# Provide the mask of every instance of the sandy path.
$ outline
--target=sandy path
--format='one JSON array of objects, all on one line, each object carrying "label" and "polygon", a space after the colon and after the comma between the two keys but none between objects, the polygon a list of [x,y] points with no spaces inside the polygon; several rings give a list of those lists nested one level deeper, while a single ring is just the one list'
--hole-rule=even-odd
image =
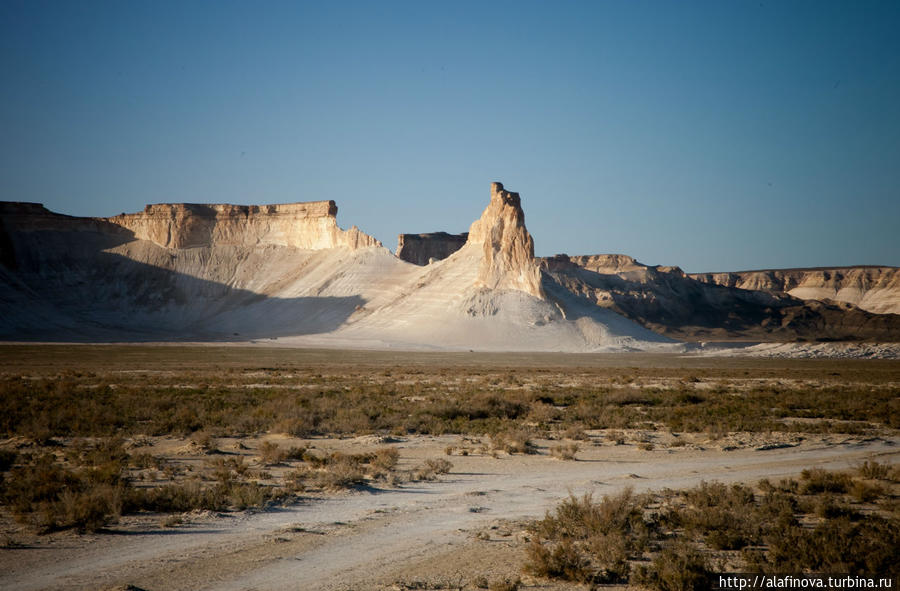
[{"label": "sandy path", "polygon": [[[808,467],[848,468],[874,456],[881,462],[897,463],[900,454],[897,439],[837,444],[808,441],[796,447],[764,451],[670,450],[641,451],[629,446],[588,447],[575,462],[556,461],[545,456],[483,457],[453,457],[454,470],[440,482],[408,485],[394,490],[349,493],[336,498],[300,504],[285,509],[205,519],[174,530],[68,538],[68,543],[51,547],[0,551],[0,589],[95,589],[129,582],[146,589],[215,589],[220,590],[343,589],[389,574],[404,564],[443,553],[464,544],[472,532],[499,518],[537,517],[570,492],[606,494],[630,485],[637,490],[687,487],[704,480],[753,482],[763,477],[778,478],[793,475]],[[400,455],[438,454],[453,437],[410,441]]]}]

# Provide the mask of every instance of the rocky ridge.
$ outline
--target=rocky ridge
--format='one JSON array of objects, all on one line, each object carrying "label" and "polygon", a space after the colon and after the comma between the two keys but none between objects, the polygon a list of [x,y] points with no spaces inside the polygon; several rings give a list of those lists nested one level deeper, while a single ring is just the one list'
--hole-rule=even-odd
[{"label": "rocky ridge", "polygon": [[708,283],[749,290],[783,292],[804,300],[830,300],[850,303],[870,312],[881,314],[889,313],[900,314],[900,268],[881,266],[857,266],[849,267],[763,270],[734,272],[691,274],[692,278]]},{"label": "rocky ridge", "polygon": [[728,341],[867,340],[900,341],[900,315],[871,313],[847,302],[805,300],[781,291],[737,288],[698,280],[675,267],[645,265],[626,255],[612,254],[578,256],[558,255],[540,260],[543,271],[568,292],[577,294],[600,307],[613,310],[660,334],[687,341]]}]

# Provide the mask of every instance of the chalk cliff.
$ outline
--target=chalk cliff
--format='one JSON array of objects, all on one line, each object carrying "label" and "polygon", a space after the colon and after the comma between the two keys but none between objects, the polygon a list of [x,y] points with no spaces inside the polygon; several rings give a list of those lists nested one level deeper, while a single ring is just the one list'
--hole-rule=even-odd
[{"label": "chalk cliff", "polygon": [[220,204],[149,204],[142,212],[111,217],[107,221],[132,231],[136,238],[149,241],[166,248],[189,248],[214,244],[236,246],[273,245],[315,250],[342,246],[356,248],[380,245],[378,241],[362,232],[355,226],[346,231],[339,228],[336,221],[337,207],[334,201],[313,202],[255,206]]},{"label": "chalk cliff", "polygon": [[257,206],[180,204],[149,205],[142,212],[105,218],[75,217],[52,213],[39,204],[0,202],[0,339],[77,341],[158,340],[235,340],[287,338],[318,346],[403,346],[495,350],[548,350],[583,351],[644,349],[668,346],[670,338],[692,341],[900,340],[900,314],[871,312],[861,308],[895,311],[900,293],[899,269],[887,267],[789,270],[689,276],[678,267],[648,266],[626,255],[612,254],[534,258],[534,242],[526,227],[519,195],[493,183],[488,206],[465,234],[402,235],[397,254],[426,265],[410,265],[355,228],[339,229],[334,201]]},{"label": "chalk cliff", "polygon": [[544,297],[539,266],[535,260],[533,239],[525,227],[524,215],[519,194],[506,191],[501,183],[495,181],[491,186],[491,200],[479,219],[471,224],[466,245],[481,245],[483,256],[475,286],[491,289],[513,289],[522,291],[539,298]]},{"label": "chalk cliff", "polygon": [[148,204],[142,212],[105,218],[76,217],[57,214],[36,203],[0,202],[0,211],[6,231],[86,231],[121,235],[151,242],[161,247],[177,249],[210,246],[258,246],[273,245],[315,250],[339,247],[360,248],[381,245],[379,241],[361,231],[355,225],[346,231],[338,227],[336,219],[337,207],[334,201],[252,206],[221,204]]},{"label": "chalk cliff", "polygon": [[891,313],[900,315],[900,267],[858,266],[851,267],[764,270],[718,273],[691,274],[693,278],[709,283],[744,289],[783,292],[804,300],[831,300],[850,303],[862,309],[879,314]]}]

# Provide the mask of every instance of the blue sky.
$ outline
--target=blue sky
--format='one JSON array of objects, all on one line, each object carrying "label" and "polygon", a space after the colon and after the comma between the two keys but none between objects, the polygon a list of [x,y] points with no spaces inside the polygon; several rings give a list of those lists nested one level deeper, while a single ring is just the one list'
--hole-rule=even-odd
[{"label": "blue sky", "polygon": [[387,2],[53,2],[0,0],[0,200],[38,201],[63,214],[103,216],[135,211],[156,202],[220,202],[254,204],[335,199],[341,226],[357,225],[394,249],[398,232],[465,231],[486,205],[491,180],[520,193],[538,255],[624,252],[648,264],[677,264],[689,272],[779,267],[900,263],[900,3],[894,2]]}]

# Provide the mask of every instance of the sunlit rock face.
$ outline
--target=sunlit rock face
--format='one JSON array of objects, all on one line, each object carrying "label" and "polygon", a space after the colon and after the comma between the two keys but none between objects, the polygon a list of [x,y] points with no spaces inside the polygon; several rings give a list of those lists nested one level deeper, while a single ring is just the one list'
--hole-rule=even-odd
[{"label": "sunlit rock face", "polygon": [[506,191],[501,183],[497,182],[491,184],[491,201],[480,217],[470,227],[467,244],[482,244],[483,256],[475,286],[491,289],[513,289],[523,291],[536,297],[544,298],[539,267],[534,258],[534,242],[525,225],[525,218],[518,193]]},{"label": "sunlit rock face", "polygon": [[287,246],[312,250],[340,247],[357,248],[380,245],[378,241],[362,232],[355,226],[346,231],[339,228],[336,221],[337,207],[334,201],[319,201],[315,202],[252,206],[221,204],[149,204],[142,212],[106,218],[112,223],[132,231],[137,239],[147,240],[166,248],[185,248],[214,245],[243,246],[268,245]]},{"label": "sunlit rock face", "polygon": [[785,269],[697,274],[691,276],[697,279],[709,283],[748,290],[784,292],[804,300],[831,300],[850,303],[864,310],[879,314],[900,314],[900,269],[894,267],[860,266],[851,267],[800,269]]}]

